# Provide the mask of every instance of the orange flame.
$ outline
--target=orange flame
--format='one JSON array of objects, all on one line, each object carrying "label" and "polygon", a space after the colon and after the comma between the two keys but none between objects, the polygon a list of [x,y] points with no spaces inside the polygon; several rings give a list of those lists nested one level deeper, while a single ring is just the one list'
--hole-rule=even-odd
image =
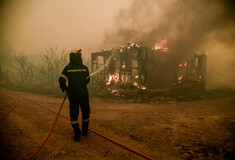
[{"label": "orange flame", "polygon": [[123,62],[122,67],[124,70],[126,67],[125,62]]},{"label": "orange flame", "polygon": [[119,75],[115,74],[113,75],[109,75],[109,78],[105,80],[107,80],[107,81],[106,85],[110,85],[111,84],[111,80],[112,81],[118,82],[119,80]]},{"label": "orange flame", "polygon": [[147,88],[144,86],[139,87],[144,90]]},{"label": "orange flame", "polygon": [[183,77],[181,75],[178,79],[178,81],[182,80]]},{"label": "orange flame", "polygon": [[155,46],[155,50],[161,50],[165,52],[169,51],[170,50],[166,47],[165,47],[167,40],[166,38],[164,41],[163,39],[160,43],[156,43]]}]

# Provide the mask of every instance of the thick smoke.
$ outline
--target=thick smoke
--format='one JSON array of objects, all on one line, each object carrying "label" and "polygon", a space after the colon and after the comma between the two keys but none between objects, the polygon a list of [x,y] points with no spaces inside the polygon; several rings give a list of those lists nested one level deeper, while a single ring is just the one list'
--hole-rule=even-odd
[{"label": "thick smoke", "polygon": [[[235,24],[235,6],[233,0],[194,0],[190,1],[186,0],[173,0],[169,1],[159,0],[134,0],[132,6],[127,10],[123,10],[116,18],[116,26],[111,30],[107,31],[105,39],[103,43],[104,47],[112,47],[130,42],[134,42],[142,46],[153,48],[156,42],[159,42],[164,39],[167,39],[167,45],[170,51],[171,56],[172,67],[197,51],[204,52],[208,55],[208,70],[217,70],[218,66],[214,66],[210,59],[217,60],[221,58],[216,54],[210,51],[215,51],[211,45],[220,44],[225,48],[234,48],[228,52],[228,49],[219,51],[217,52],[222,52],[227,51],[227,53],[221,53],[221,55],[226,54],[234,60]],[[225,73],[226,72],[232,73],[227,75],[230,79],[229,85],[235,86],[231,79],[234,75],[232,69],[228,68],[233,66],[228,66],[223,68]],[[211,75],[208,73],[210,80],[216,79],[216,75]],[[227,83],[225,79],[223,83]],[[222,64],[227,62],[221,62]],[[235,76],[232,79],[235,80]]]}]

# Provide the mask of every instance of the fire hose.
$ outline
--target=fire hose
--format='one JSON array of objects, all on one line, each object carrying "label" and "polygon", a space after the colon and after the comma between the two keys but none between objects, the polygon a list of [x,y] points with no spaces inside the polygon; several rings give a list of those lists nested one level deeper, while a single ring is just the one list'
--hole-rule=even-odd
[{"label": "fire hose", "polygon": [[0,119],[0,121],[14,108],[18,103],[18,101],[17,100],[12,97],[8,95],[7,96],[13,99],[14,100],[15,100],[15,103],[12,108],[5,113]]},{"label": "fire hose", "polygon": [[[27,158],[27,160],[31,159],[34,155],[40,151],[49,138],[54,128],[56,123],[59,116],[65,119],[70,121],[70,119],[62,115],[60,115],[61,110],[63,106],[65,100],[67,96],[67,94],[66,94],[63,100],[59,109],[58,113],[57,113],[54,111],[36,102],[20,96],[18,94],[17,96],[25,100],[33,103],[53,113],[57,115],[52,127],[48,135],[42,144],[32,155]],[[115,141],[95,131],[91,129],[88,130],[107,140],[130,151],[144,158],[149,160],[153,160],[153,158],[151,158],[141,153],[130,148]],[[15,106],[17,103],[14,105]]]},{"label": "fire hose", "polygon": [[27,160],[31,159],[36,153],[38,153],[47,141],[49,138],[54,128],[60,114],[62,108],[65,100],[67,96],[67,92],[62,102],[58,112],[56,118],[50,131],[48,135],[44,141],[41,145],[32,155],[27,158]]}]

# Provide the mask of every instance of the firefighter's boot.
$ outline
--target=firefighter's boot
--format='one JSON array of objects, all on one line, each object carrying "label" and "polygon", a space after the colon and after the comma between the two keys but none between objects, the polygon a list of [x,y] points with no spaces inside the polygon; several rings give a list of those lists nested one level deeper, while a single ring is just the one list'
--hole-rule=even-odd
[{"label": "firefighter's boot", "polygon": [[74,130],[75,135],[74,136],[74,141],[80,141],[80,138],[81,132],[79,128],[79,125],[77,124],[72,124],[72,126]]},{"label": "firefighter's boot", "polygon": [[87,122],[82,122],[82,136],[86,136],[88,133],[88,131],[89,121]]}]

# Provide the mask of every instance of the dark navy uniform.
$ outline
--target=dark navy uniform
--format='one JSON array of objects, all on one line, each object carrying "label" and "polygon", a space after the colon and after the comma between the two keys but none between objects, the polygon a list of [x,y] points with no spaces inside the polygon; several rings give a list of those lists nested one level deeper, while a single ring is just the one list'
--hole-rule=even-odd
[{"label": "dark navy uniform", "polygon": [[[65,89],[66,90],[68,94],[70,105],[70,116],[72,127],[74,128],[75,136],[74,135],[75,141],[79,141],[81,133],[78,123],[79,107],[80,106],[81,107],[82,115],[82,135],[87,135],[88,131],[89,119],[90,115],[89,96],[88,92],[87,85],[90,81],[90,77],[89,72],[87,66],[83,65],[81,56],[78,54],[71,53],[70,56],[70,62],[64,69],[59,79],[60,87],[64,93]],[[66,81],[67,79],[68,81],[68,86],[67,88]]]}]

